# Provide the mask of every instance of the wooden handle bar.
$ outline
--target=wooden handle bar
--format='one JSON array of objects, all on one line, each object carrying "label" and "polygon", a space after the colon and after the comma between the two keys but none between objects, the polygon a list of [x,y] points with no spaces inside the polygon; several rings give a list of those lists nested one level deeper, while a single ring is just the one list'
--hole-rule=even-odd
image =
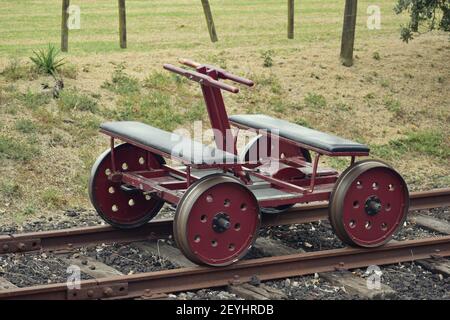
[{"label": "wooden handle bar", "polygon": [[189,79],[200,83],[207,86],[214,87],[228,91],[234,93],[238,93],[240,89],[227,84],[216,80],[208,76],[195,71],[186,70],[169,64],[164,64],[164,69],[178,74],[184,76]]},{"label": "wooden handle bar", "polygon": [[205,64],[201,64],[197,62],[187,59],[179,59],[179,62],[184,65],[194,68],[198,68],[204,66],[210,69],[214,69],[215,70],[219,73],[219,77],[223,79],[226,79],[234,81],[238,83],[246,85],[250,87],[254,85],[253,81],[230,73],[225,70],[222,69],[211,65]]}]

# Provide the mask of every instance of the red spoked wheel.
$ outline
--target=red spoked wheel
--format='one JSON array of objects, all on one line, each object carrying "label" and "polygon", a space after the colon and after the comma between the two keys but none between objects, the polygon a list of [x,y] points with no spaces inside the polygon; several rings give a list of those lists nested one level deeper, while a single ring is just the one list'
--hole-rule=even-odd
[{"label": "red spoked wheel", "polygon": [[250,161],[255,163],[258,161],[262,161],[268,157],[272,157],[276,159],[288,158],[293,157],[299,157],[307,162],[311,162],[311,156],[309,151],[305,149],[299,147],[285,142],[279,139],[278,154],[272,154],[274,148],[271,140],[268,136],[267,138],[261,135],[258,135],[251,140],[245,147],[242,152],[242,161]]},{"label": "red spoked wheel", "polygon": [[[112,171],[111,152],[109,148],[97,159],[92,168],[89,184],[89,194],[91,202],[100,216],[107,222],[114,227],[126,229],[138,227],[144,224],[157,215],[164,203],[161,199],[145,195],[139,190],[132,188],[126,188],[119,182],[113,182],[108,178]],[[116,170],[122,172],[155,169],[160,168],[164,160],[160,157],[130,144],[126,143],[114,147]]]},{"label": "red spoked wheel", "polygon": [[337,236],[345,243],[352,246],[369,247],[376,247],[385,244],[401,227],[406,218],[409,207],[409,194],[407,186],[402,177],[390,166],[380,161],[372,160],[367,160],[355,163],[341,174],[330,196],[329,209],[329,216],[331,224]]},{"label": "red spoked wheel", "polygon": [[[257,163],[259,161],[263,161],[269,157],[272,157],[278,159],[297,157],[307,162],[311,162],[311,156],[309,151],[294,145],[285,142],[279,139],[278,154],[272,154],[273,146],[270,138],[259,135],[251,140],[245,147],[242,153],[242,161],[245,162]],[[283,212],[294,206],[292,205],[281,205],[281,206],[266,208],[261,208],[261,212],[265,214],[275,214]],[[273,177],[283,180],[281,177],[276,177],[276,173]],[[294,167],[296,165],[290,165]]]},{"label": "red spoked wheel", "polygon": [[260,214],[257,200],[251,191],[234,178],[224,174],[213,174],[199,180],[191,186],[186,192],[177,207],[173,228],[174,237],[179,248],[188,259],[195,263],[213,266],[222,266],[229,265],[237,261],[246,254],[253,244],[256,238],[260,223]]}]

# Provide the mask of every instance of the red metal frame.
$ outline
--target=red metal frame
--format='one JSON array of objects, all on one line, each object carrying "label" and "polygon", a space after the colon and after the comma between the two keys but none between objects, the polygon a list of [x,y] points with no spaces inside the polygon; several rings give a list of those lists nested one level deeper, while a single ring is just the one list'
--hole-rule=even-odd
[{"label": "red metal frame", "polygon": [[[279,159],[272,156],[266,161],[276,161],[295,168],[307,167],[312,168],[311,176],[305,176],[300,179],[280,179],[254,170],[263,165],[262,163],[252,164],[248,162],[215,164],[194,164],[164,152],[102,129],[101,132],[111,137],[112,174],[109,179],[119,180],[123,183],[134,187],[146,193],[153,193],[164,200],[173,204],[177,204],[188,187],[200,178],[192,174],[192,167],[198,170],[207,169],[219,169],[225,172],[232,172],[246,184],[252,185],[249,175],[270,183],[271,187],[287,192],[291,195],[283,198],[260,200],[260,207],[276,207],[281,205],[328,200],[332,189],[338,177],[337,173],[326,176],[318,175],[319,160],[322,155],[335,157],[340,156],[351,157],[350,165],[354,163],[356,156],[367,156],[369,152],[330,152],[281,137],[272,133],[261,130],[259,133],[265,135],[270,139],[277,138],[284,144],[312,151],[316,153],[312,164],[305,161],[302,156]],[[196,72],[164,64],[165,69],[180,74],[200,83],[214,136],[217,148],[237,155],[238,151],[236,145],[239,129],[254,129],[229,121],[221,90],[237,93],[239,89],[219,81],[219,79],[228,79],[252,87],[253,81],[235,76],[219,68],[186,60],[180,60],[183,64],[195,68]],[[165,158],[175,160],[185,166],[185,170],[164,164],[161,169],[135,172],[119,172],[116,167],[114,151],[115,138],[126,142]],[[232,132],[231,125],[239,128],[235,136]]]}]

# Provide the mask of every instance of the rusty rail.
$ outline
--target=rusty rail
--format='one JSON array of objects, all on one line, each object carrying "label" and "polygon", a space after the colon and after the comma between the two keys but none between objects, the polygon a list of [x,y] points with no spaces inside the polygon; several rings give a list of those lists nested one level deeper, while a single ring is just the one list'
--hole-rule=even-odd
[{"label": "rusty rail", "polygon": [[65,283],[38,286],[25,288],[21,288],[0,292],[0,299],[57,299],[61,300],[110,298],[119,299],[147,296],[155,296],[159,294],[225,286],[231,283],[240,283],[250,281],[251,277],[256,275],[262,280],[269,280],[299,276],[320,272],[327,272],[339,269],[351,269],[364,267],[370,265],[381,265],[432,258],[450,256],[450,236],[444,237],[395,242],[376,249],[361,249],[349,248],[328,250],[283,256],[264,258],[242,261],[228,267],[222,268],[193,267],[162,271],[82,281],[80,289],[69,289]]},{"label": "rusty rail", "polygon": [[[64,250],[72,248],[104,243],[112,243],[116,242],[125,243],[147,240],[169,238],[172,234],[172,219],[165,219],[163,220],[155,220],[139,228],[128,230],[120,230],[107,226],[75,228],[51,231],[4,235],[0,236],[0,253],[28,252],[29,251],[44,250],[48,251],[55,250]],[[306,223],[326,219],[328,215],[328,208],[327,203],[312,205],[303,205],[295,207],[283,213],[275,215],[263,215],[262,226],[271,226]],[[450,188],[411,193],[410,198],[410,210],[428,209],[438,207],[450,206]]]}]

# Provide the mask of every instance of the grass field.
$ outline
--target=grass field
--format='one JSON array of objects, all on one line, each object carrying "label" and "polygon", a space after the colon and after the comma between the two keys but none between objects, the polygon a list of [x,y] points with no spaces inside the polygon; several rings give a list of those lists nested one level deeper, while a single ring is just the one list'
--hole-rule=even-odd
[{"label": "grass field", "polygon": [[[211,5],[220,42],[213,46],[217,49],[238,47],[245,51],[255,47],[268,48],[293,45],[306,42],[336,42],[340,39],[344,1],[322,1],[304,0],[296,2],[296,40],[288,41],[286,36],[287,20],[287,0],[210,0]],[[202,50],[212,48],[208,34],[200,0],[127,0],[127,24],[130,50],[147,51],[165,49],[185,49]],[[49,43],[59,44],[60,34],[61,0],[1,0],[0,5],[0,52],[11,54],[29,54],[30,50]],[[116,0],[79,0],[70,2],[79,6],[81,10],[81,29],[70,31],[70,52],[74,54],[118,51],[118,12]],[[375,3],[380,6],[382,15],[382,30],[369,30],[365,27],[367,18],[367,7],[373,1],[359,1],[358,38],[376,37],[398,32],[399,24],[405,19],[394,14],[392,0],[382,0]]]},{"label": "grass field", "polygon": [[[81,7],[81,30],[70,31],[69,54],[63,54],[66,63],[61,71],[66,86],[58,99],[54,99],[48,90],[43,90],[43,84],[54,86],[54,79],[37,72],[29,59],[34,49],[45,48],[49,42],[59,45],[60,1],[1,0],[0,8],[0,223],[7,221],[19,222],[43,214],[60,214],[60,210],[76,207],[91,208],[87,195],[87,184],[90,168],[98,155],[108,146],[108,139],[98,133],[98,124],[107,120],[138,120],[169,130],[191,127],[193,121],[200,119],[207,125],[207,118],[200,91],[196,84],[172,76],[160,68],[164,62],[176,63],[177,58],[184,57],[219,65],[233,72],[255,80],[257,85],[252,89],[243,88],[239,95],[224,94],[229,113],[264,113],[369,144],[375,158],[386,160],[402,173],[413,191],[450,185],[450,69],[450,47],[447,34],[427,33],[407,45],[399,41],[399,25],[406,18],[393,15],[394,1],[378,1],[382,11],[382,29],[369,31],[366,27],[366,10],[371,1],[360,1],[354,66],[350,68],[341,66],[338,58],[342,23],[343,1],[299,1],[297,8],[296,40],[286,40],[286,1],[211,1],[220,42],[210,43],[200,1],[128,1],[128,50],[119,50],[117,26],[117,1],[109,0],[90,1],[86,0],[71,1]],[[339,159],[327,159],[325,164],[344,169],[347,162]]]}]

